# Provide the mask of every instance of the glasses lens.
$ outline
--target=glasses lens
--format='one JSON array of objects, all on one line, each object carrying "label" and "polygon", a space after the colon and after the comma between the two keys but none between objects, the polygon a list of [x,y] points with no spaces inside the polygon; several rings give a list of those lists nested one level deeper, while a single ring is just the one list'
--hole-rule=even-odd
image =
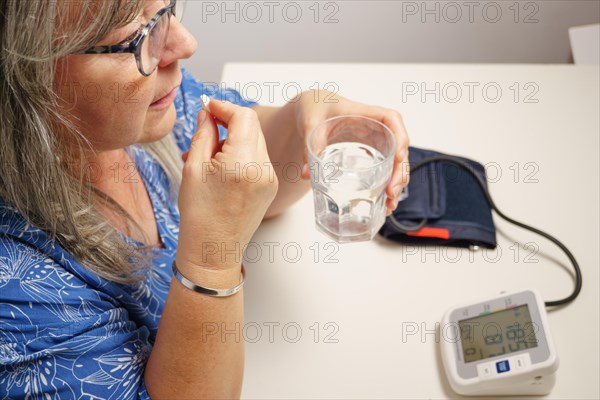
[{"label": "glasses lens", "polygon": [[178,21],[183,22],[183,18],[185,10],[186,5],[186,1],[184,0],[177,0],[174,11],[175,13],[175,17],[176,17]]},{"label": "glasses lens", "polygon": [[157,21],[143,41],[140,54],[142,66],[145,74],[149,75],[155,70],[162,56],[162,53],[165,47],[169,29],[169,13],[164,13]]}]

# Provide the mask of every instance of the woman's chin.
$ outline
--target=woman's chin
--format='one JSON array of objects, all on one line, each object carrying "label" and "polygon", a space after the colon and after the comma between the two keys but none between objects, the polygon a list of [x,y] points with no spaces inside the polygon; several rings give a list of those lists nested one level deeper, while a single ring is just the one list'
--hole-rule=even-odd
[{"label": "woman's chin", "polygon": [[172,132],[176,119],[176,111],[173,103],[168,109],[161,113],[148,113],[144,129],[144,134],[139,143],[148,143],[160,140]]}]

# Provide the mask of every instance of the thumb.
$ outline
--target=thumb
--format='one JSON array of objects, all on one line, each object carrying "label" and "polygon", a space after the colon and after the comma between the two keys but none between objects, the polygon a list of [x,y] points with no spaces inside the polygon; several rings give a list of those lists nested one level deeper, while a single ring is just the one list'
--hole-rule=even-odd
[{"label": "thumb", "polygon": [[218,143],[218,130],[214,121],[205,110],[201,110],[198,114],[198,128],[191,141],[190,150],[182,155],[183,162],[191,162],[198,163],[210,161],[217,151]]},{"label": "thumb", "polygon": [[308,149],[306,143],[304,144],[303,157],[303,162],[301,172],[301,178],[305,180],[311,179],[310,178],[310,170],[308,153]]},{"label": "thumb", "polygon": [[326,139],[324,134],[319,135],[314,132],[321,122],[320,120],[312,120],[302,125],[301,130],[302,130],[303,150],[303,162],[301,176],[302,179],[306,180],[310,179],[310,170],[312,166],[310,166],[309,145],[314,150],[315,148],[322,149],[326,148]]}]

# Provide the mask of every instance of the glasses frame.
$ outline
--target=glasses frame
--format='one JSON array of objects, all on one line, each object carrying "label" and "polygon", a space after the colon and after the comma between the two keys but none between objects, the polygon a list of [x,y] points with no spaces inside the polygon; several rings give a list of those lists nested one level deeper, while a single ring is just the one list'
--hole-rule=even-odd
[{"label": "glasses frame", "polygon": [[171,0],[170,4],[160,9],[150,21],[142,28],[141,28],[122,42],[116,45],[96,46],[91,47],[77,54],[107,54],[134,53],[138,70],[143,76],[150,76],[156,70],[157,66],[155,66],[151,72],[147,73],[143,70],[141,54],[142,45],[149,36],[150,31],[155,27],[158,20],[166,13],[170,13],[167,23],[167,36],[170,25],[170,16],[176,16],[176,8],[177,0]]}]

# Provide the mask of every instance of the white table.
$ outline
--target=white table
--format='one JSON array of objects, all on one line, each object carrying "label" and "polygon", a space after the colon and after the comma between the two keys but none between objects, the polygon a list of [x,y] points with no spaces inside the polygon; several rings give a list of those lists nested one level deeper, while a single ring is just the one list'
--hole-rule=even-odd
[{"label": "white table", "polygon": [[[434,330],[446,307],[508,290],[537,287],[545,299],[560,299],[572,291],[571,268],[565,256],[549,242],[497,219],[499,251],[471,253],[454,249],[405,247],[379,238],[367,243],[337,245],[314,229],[312,197],[309,193],[280,218],[263,223],[253,240],[258,245],[248,251],[245,317],[246,363],[243,398],[455,398],[443,370]],[[300,88],[328,87],[347,97],[400,110],[403,114],[412,145],[472,157],[488,166],[493,197],[505,213],[556,235],[573,251],[582,268],[585,286],[575,303],[550,313],[549,320],[561,363],[551,398],[570,399],[599,398],[599,133],[599,66],[508,65],[332,64],[270,64],[230,63],[224,69],[222,81],[256,99],[262,90],[261,103],[280,105]],[[513,246],[515,241],[538,244],[536,253]],[[423,100],[414,90],[433,89]],[[424,334],[408,335],[415,326]],[[434,97],[439,82],[439,103]],[[456,102],[458,88],[464,96]],[[497,87],[503,91],[498,99],[495,93]]]}]

